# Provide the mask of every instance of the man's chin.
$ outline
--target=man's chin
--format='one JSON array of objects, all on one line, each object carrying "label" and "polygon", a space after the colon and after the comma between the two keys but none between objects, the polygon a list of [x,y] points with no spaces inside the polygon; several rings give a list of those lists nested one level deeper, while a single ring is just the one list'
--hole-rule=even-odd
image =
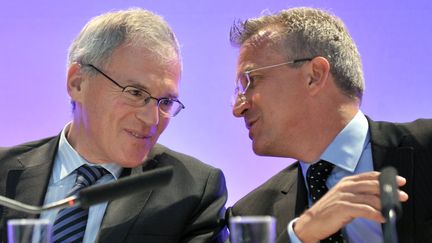
[{"label": "man's chin", "polygon": [[120,160],[120,162],[117,162],[117,164],[124,168],[133,168],[139,166],[143,164],[147,158],[148,154],[148,152],[146,153],[135,156],[128,156]]},{"label": "man's chin", "polygon": [[263,156],[268,156],[277,157],[278,155],[273,152],[275,151],[272,151],[272,147],[270,145],[263,143],[258,143],[255,141],[253,141],[252,146],[253,151],[256,155]]},{"label": "man's chin", "polygon": [[253,140],[252,147],[253,151],[256,155],[263,156],[268,155],[266,150],[262,145],[257,143],[254,141]]}]

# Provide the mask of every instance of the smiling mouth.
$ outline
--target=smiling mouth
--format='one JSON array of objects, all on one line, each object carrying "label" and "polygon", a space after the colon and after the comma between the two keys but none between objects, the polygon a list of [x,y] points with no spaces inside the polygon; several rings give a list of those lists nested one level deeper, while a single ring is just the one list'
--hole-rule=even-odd
[{"label": "smiling mouth", "polygon": [[127,130],[128,133],[134,137],[138,139],[147,139],[151,137],[152,136],[147,135],[143,135],[129,130]]}]

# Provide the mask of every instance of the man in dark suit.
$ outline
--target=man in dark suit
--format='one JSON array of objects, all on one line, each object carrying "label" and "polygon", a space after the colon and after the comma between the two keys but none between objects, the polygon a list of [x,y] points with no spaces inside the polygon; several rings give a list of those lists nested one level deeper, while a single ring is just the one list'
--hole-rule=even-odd
[{"label": "man in dark suit", "polygon": [[240,47],[237,69],[236,98],[233,110],[235,116],[244,118],[256,154],[263,155],[294,158],[298,160],[237,202],[233,207],[229,209],[227,215],[274,215],[277,220],[277,242],[383,242],[381,225],[384,221],[380,208],[378,170],[387,166],[394,166],[400,173],[396,180],[401,189],[399,196],[403,209],[403,214],[397,225],[399,240],[403,242],[430,242],[432,229],[431,191],[432,179],[428,174],[432,169],[432,120],[418,120],[412,123],[400,124],[372,121],[359,110],[364,87],[364,83],[360,58],[357,48],[341,20],[335,16],[323,10],[310,8],[293,8],[274,14],[251,19],[234,25],[231,31],[231,42]]},{"label": "man in dark suit", "polygon": [[86,25],[70,47],[68,64],[67,89],[72,101],[73,119],[58,136],[9,148],[0,148],[0,194],[28,204],[39,205],[51,203],[74,193],[77,187],[94,183],[101,184],[126,176],[139,174],[159,167],[172,166],[174,170],[170,184],[160,189],[148,190],[107,203],[92,205],[88,211],[77,208],[44,212],[40,215],[30,215],[0,206],[0,232],[2,241],[6,241],[6,223],[8,219],[38,217],[49,219],[54,225],[54,242],[219,242],[225,239],[225,229],[220,220],[224,213],[224,206],[227,196],[223,172],[191,157],[171,150],[155,142],[165,129],[170,119],[179,113],[184,107],[177,97],[181,68],[179,48],[176,37],[167,24],[161,17],[142,9],[130,9],[124,11],[110,12],[94,18]]}]

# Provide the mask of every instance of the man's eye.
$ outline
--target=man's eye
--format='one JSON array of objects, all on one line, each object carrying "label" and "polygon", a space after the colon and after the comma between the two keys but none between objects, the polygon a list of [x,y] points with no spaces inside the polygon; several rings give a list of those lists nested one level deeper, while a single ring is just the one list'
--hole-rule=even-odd
[{"label": "man's eye", "polygon": [[140,98],[138,97],[143,97],[144,93],[144,92],[138,89],[130,88],[132,89],[129,89],[125,90],[125,92],[132,96],[136,97]]},{"label": "man's eye", "polygon": [[162,105],[168,107],[172,106],[175,101],[170,99],[163,99],[160,101],[160,105]]},{"label": "man's eye", "polygon": [[258,75],[251,75],[249,76],[249,80],[250,82],[249,87],[252,88],[254,87],[257,81],[258,79],[259,81],[260,76]]}]

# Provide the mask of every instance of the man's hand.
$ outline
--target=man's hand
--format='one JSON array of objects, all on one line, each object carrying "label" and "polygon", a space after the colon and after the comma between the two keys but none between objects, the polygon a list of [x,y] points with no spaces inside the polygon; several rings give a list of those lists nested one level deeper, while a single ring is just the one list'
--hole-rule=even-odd
[{"label": "man's hand", "polygon": [[[349,223],[354,219],[360,217],[375,221],[380,223],[384,223],[384,218],[381,213],[380,194],[378,177],[380,173],[375,171],[346,177],[340,181],[309,209],[302,214],[296,222],[293,228],[295,233],[302,242],[316,242],[331,235]],[[404,191],[399,191],[399,199],[403,202],[408,200],[408,196]],[[405,185],[406,181],[403,177],[397,176],[396,180],[399,187]]]}]

